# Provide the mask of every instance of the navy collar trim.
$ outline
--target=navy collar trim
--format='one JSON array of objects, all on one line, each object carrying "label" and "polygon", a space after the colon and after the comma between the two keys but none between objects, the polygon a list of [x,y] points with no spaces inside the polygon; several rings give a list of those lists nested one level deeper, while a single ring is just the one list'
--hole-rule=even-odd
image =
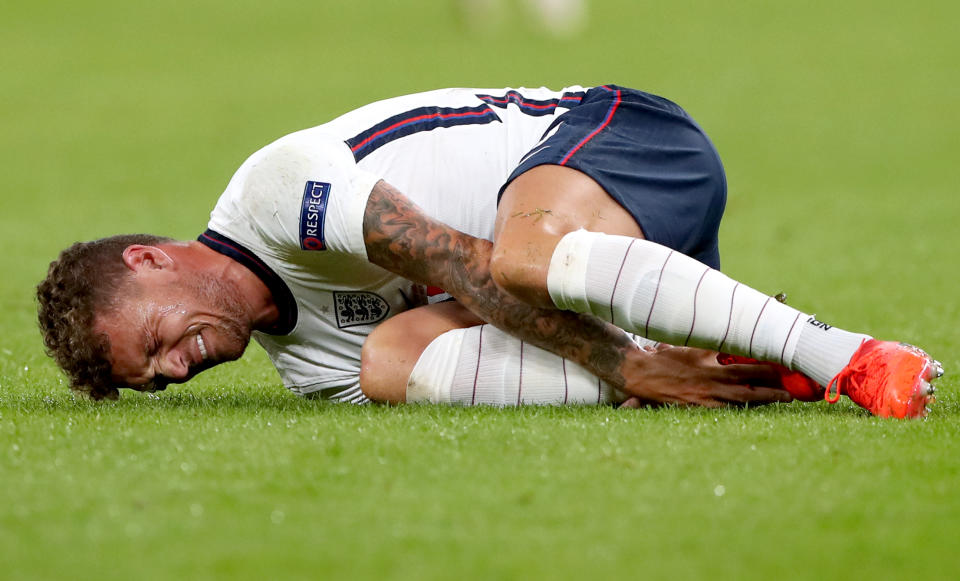
[{"label": "navy collar trim", "polygon": [[253,252],[229,238],[208,228],[197,240],[209,248],[238,262],[257,275],[270,291],[279,311],[279,317],[277,322],[272,328],[264,330],[270,335],[287,335],[295,328],[298,317],[298,312],[294,296],[282,278],[268,266]]}]

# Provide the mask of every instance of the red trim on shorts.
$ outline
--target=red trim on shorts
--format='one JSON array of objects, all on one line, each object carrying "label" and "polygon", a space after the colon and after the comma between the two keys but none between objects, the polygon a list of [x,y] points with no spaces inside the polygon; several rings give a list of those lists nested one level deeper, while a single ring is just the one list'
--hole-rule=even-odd
[{"label": "red trim on shorts", "polygon": [[566,165],[571,157],[590,140],[606,127],[610,122],[614,113],[618,107],[621,101],[621,91],[618,89],[615,90],[605,85],[601,87],[615,93],[615,98],[602,123],[597,128],[584,138],[560,160],[559,165],[563,166]]}]

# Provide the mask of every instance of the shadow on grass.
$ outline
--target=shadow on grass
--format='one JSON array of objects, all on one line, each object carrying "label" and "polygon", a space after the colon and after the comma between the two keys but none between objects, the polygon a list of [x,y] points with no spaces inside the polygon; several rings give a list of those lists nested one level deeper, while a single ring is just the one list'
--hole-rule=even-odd
[{"label": "shadow on grass", "polygon": [[[855,406],[846,404],[837,405],[796,403],[751,407],[706,408],[668,406],[633,409],[618,409],[612,406],[532,406],[508,407],[478,406],[472,407],[423,404],[399,405],[372,404],[366,405],[341,404],[317,398],[299,397],[281,390],[225,388],[190,391],[185,390],[153,394],[125,392],[119,400],[98,402],[77,398],[68,393],[48,394],[9,394],[0,396],[0,411],[25,414],[40,414],[72,412],[110,414],[139,413],[160,413],[167,411],[204,413],[220,412],[260,414],[266,411],[296,414],[335,413],[351,415],[416,415],[420,416],[474,414],[473,410],[519,418],[607,416],[623,419],[641,419],[722,418],[760,416],[768,417],[809,415],[818,417],[829,416],[853,417],[867,414]],[[958,405],[952,405],[949,410],[955,415]]]},{"label": "shadow on grass", "polygon": [[[836,405],[798,402],[755,407],[701,408],[668,406],[633,409],[616,409],[611,406],[529,406],[498,408],[488,406],[468,407],[423,404],[411,405],[361,405],[340,404],[317,398],[296,396],[273,385],[252,385],[248,386],[215,386],[196,388],[177,386],[156,394],[139,393],[125,390],[118,401],[95,402],[77,398],[64,390],[40,390],[36,393],[19,392],[0,394],[0,414],[58,414],[67,411],[73,412],[107,414],[176,412],[181,413],[233,413],[257,415],[265,412],[288,413],[293,415],[333,413],[360,416],[448,416],[481,414],[509,418],[561,418],[614,417],[620,420],[646,421],[747,418],[755,416],[766,418],[859,418],[870,419],[869,414],[846,400]],[[930,419],[955,418],[960,417],[960,402],[951,392],[942,396],[932,407]]]}]

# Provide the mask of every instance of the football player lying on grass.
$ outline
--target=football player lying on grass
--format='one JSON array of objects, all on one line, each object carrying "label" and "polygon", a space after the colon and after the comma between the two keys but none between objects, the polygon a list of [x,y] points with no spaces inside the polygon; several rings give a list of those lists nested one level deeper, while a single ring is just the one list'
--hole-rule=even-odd
[{"label": "football player lying on grass", "polygon": [[[256,152],[237,170],[213,211],[206,231],[190,244],[149,236],[116,238],[74,246],[63,253],[38,288],[41,325],[48,350],[71,377],[71,385],[96,397],[115,394],[115,386],[155,386],[186,379],[214,364],[239,357],[253,332],[291,390],[348,401],[366,401],[359,379],[361,346],[375,326],[411,306],[415,285],[443,287],[480,320],[581,366],[613,388],[645,400],[710,405],[730,402],[729,393],[689,386],[689,362],[642,349],[622,330],[673,345],[698,347],[777,364],[811,378],[829,402],[845,395],[877,416],[921,417],[942,367],[921,349],[828,325],[720,273],[717,233],[726,198],[726,183],[720,158],[701,128],[675,103],[640,91],[606,85],[587,89],[449,89],[395,98],[368,105],[320,126],[286,136]],[[775,389],[758,399],[783,399]]]}]

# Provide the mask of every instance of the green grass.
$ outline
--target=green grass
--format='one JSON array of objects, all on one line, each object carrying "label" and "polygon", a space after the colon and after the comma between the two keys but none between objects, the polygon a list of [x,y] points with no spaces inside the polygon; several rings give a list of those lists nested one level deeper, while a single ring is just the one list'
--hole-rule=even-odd
[{"label": "green grass", "polygon": [[32,293],[48,262],[68,243],[124,231],[150,231],[186,238],[197,235],[233,170],[249,153],[284,133],[316,124],[370,100],[436,87],[620,83],[659,92],[684,104],[710,133],[725,160],[731,194],[721,239],[726,272],[764,291],[787,290],[792,304],[840,326],[922,344],[955,373],[960,368],[957,297],[960,141],[958,4],[944,1],[777,4],[593,0],[590,28],[573,42],[549,38],[520,18],[481,34],[460,27],[452,2],[428,1],[122,3],[22,2],[0,8],[0,314],[0,579],[138,579],[373,578],[406,579],[652,578],[957,579],[960,401],[953,373],[940,382],[940,400],[926,422],[901,422],[872,419],[850,405],[791,405],[752,410],[481,409],[340,407],[287,395],[260,349],[156,398],[134,395],[102,406],[73,400],[39,344]]},{"label": "green grass", "polygon": [[366,578],[608,578],[642,570],[645,577],[802,578],[950,578],[958,505],[954,500],[957,477],[956,407],[925,422],[903,423],[868,418],[851,407],[789,406],[758,410],[673,410],[629,412],[593,408],[500,410],[326,406],[274,392],[208,389],[200,396],[184,393],[159,398],[133,397],[107,406],[32,397],[4,398],[3,457],[10,503],[0,522],[0,541],[11,557],[4,569],[9,579],[58,577],[67,568],[108,579],[189,577],[254,579],[262,576]]}]

